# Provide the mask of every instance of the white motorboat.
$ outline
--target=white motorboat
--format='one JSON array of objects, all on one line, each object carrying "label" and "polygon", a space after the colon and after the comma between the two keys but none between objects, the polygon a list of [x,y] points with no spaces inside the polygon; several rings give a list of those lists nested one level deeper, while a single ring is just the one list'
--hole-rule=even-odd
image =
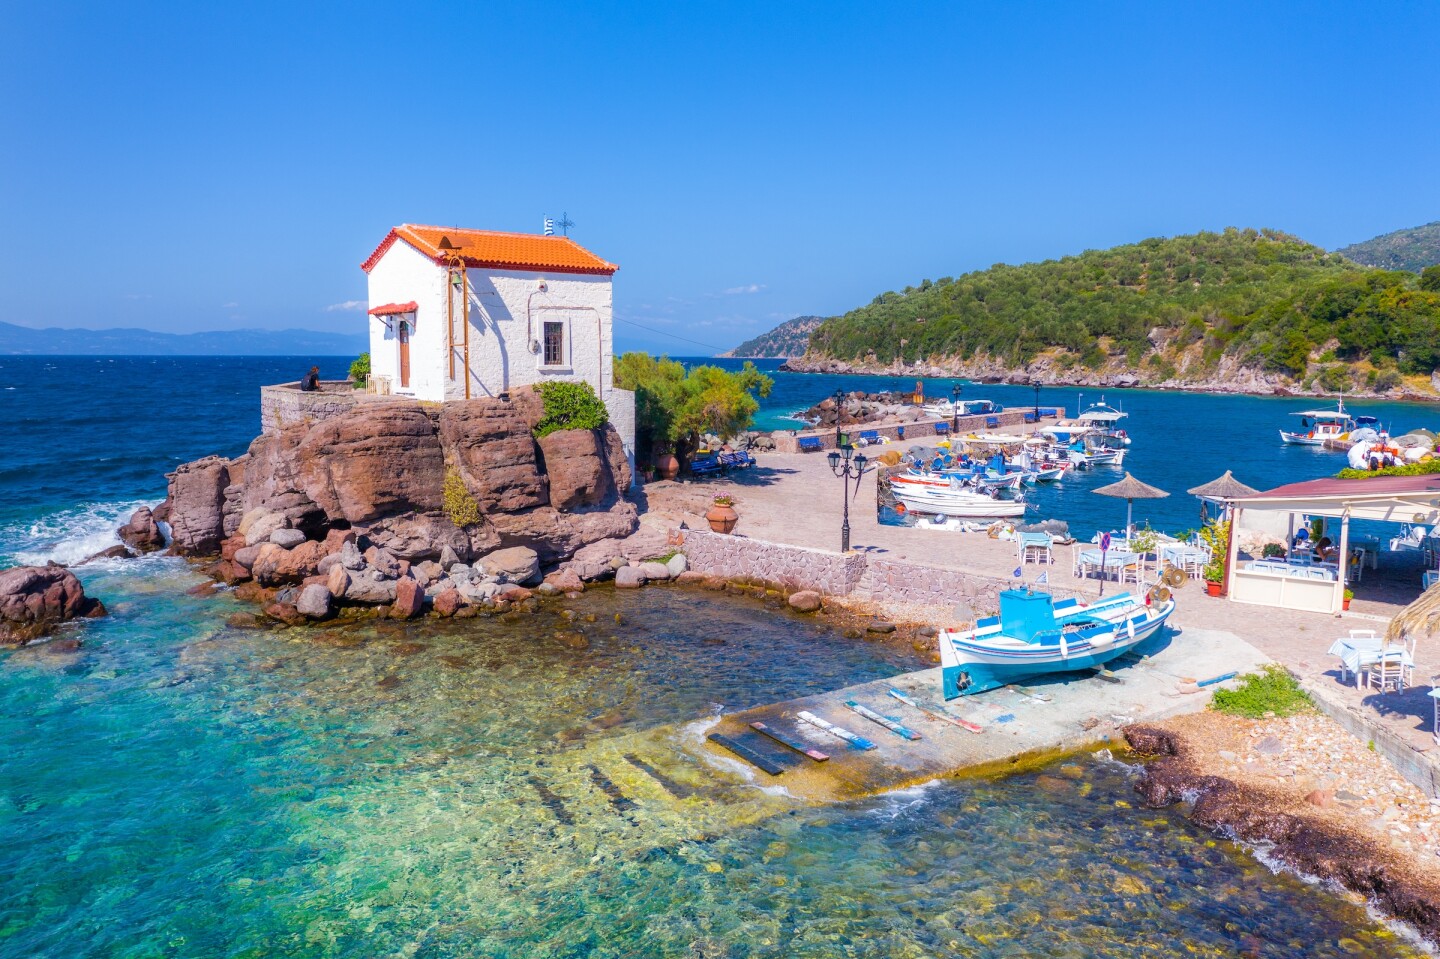
[{"label": "white motorboat", "polygon": [[948,488],[926,483],[892,483],[892,491],[898,502],[907,510],[923,513],[957,517],[994,518],[1023,516],[1027,506],[1022,499],[1001,499],[986,493],[960,487]]},{"label": "white motorboat", "polygon": [[1343,440],[1355,428],[1356,422],[1355,418],[1344,410],[1342,397],[1335,410],[1310,410],[1298,412],[1290,415],[1301,417],[1301,431],[1292,431],[1280,430],[1280,436],[1284,444],[1323,447],[1328,440]]}]

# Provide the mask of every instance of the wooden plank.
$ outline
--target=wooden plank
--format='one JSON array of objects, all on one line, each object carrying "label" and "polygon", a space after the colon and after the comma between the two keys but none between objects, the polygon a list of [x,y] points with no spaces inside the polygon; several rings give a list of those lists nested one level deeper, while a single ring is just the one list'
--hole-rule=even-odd
[{"label": "wooden plank", "polygon": [[619,787],[595,765],[591,764],[586,767],[594,784],[608,797],[612,805],[617,811],[624,812],[635,808],[635,803],[623,794]]},{"label": "wooden plank", "polygon": [[697,792],[694,788],[674,780],[634,754],[624,754],[625,760],[657,782],[660,786],[677,799],[684,799],[692,797]]},{"label": "wooden plank", "polygon": [[713,733],[707,737],[709,741],[713,742],[772,776],[778,776],[784,773],[786,767],[753,749],[747,745],[723,734]]},{"label": "wooden plank", "polygon": [[885,717],[854,701],[847,701],[845,705],[859,715],[888,729],[907,740],[917,741],[923,737],[918,733],[889,718]]},{"label": "wooden plank", "polygon": [[872,750],[876,748],[876,744],[841,727],[833,724],[807,711],[802,711],[797,714],[798,719],[832,734],[858,748],[864,750]]},{"label": "wooden plank", "polygon": [[827,754],[813,748],[781,731],[775,729],[762,722],[757,721],[749,724],[753,729],[786,747],[804,755],[817,762],[823,762],[830,758]]},{"label": "wooden plank", "polygon": [[973,733],[983,733],[983,727],[977,724],[953,715],[942,709],[935,709],[919,702],[898,690],[892,688],[888,693],[898,700],[916,709],[931,718],[950,723]]},{"label": "wooden plank", "polygon": [[551,812],[560,823],[567,825],[573,825],[575,820],[559,796],[549,789],[547,785],[534,776],[528,776],[528,781],[539,797],[542,802]]}]

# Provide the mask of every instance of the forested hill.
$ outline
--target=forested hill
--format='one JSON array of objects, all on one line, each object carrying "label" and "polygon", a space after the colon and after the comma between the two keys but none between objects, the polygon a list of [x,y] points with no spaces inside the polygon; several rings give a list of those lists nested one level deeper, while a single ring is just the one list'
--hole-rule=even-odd
[{"label": "forested hill", "polygon": [[1018,267],[1006,265],[882,294],[870,304],[825,322],[811,335],[810,348],[794,368],[869,371],[925,368],[962,375],[1060,382],[1140,383],[1215,389],[1335,391],[1430,390],[1429,375],[1440,362],[1440,277],[1371,270],[1282,232],[1230,229],[1223,232],[1161,238]]},{"label": "forested hill", "polygon": [[1425,268],[1440,263],[1440,220],[1420,226],[1384,234],[1367,241],[1342,248],[1336,252],[1355,262],[1368,266],[1419,273]]},{"label": "forested hill", "polygon": [[816,316],[800,316],[784,322],[766,333],[749,340],[722,355],[730,357],[765,358],[799,356],[805,352],[810,333],[823,322],[824,318]]}]

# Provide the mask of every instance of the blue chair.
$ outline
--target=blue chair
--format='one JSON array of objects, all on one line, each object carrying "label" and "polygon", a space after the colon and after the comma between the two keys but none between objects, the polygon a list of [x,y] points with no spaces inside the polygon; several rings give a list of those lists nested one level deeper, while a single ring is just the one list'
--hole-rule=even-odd
[{"label": "blue chair", "polygon": [[998,428],[1000,424],[999,418],[995,416],[988,416],[986,419],[986,428],[991,429]]},{"label": "blue chair", "polygon": [[934,431],[936,435],[944,435],[949,433],[950,429],[950,424],[942,421],[934,423]]},{"label": "blue chair", "polygon": [[821,438],[817,436],[810,436],[808,437],[800,437],[798,440],[798,449],[802,452],[822,451],[823,447]]},{"label": "blue chair", "polygon": [[693,476],[697,477],[717,475],[723,472],[723,465],[717,455],[694,459],[690,465],[690,471]]},{"label": "blue chair", "polygon": [[880,443],[881,438],[878,430],[862,430],[859,435],[859,438],[870,444]]}]

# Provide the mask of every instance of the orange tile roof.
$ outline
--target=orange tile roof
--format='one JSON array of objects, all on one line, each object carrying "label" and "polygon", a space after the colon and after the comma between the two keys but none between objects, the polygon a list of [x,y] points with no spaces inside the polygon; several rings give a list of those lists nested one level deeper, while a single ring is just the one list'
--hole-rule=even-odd
[{"label": "orange tile roof", "polygon": [[369,315],[381,316],[385,316],[417,312],[418,308],[417,302],[412,300],[402,304],[398,303],[385,304],[374,308],[368,311]]},{"label": "orange tile roof", "polygon": [[[596,256],[566,237],[402,224],[392,229],[361,267],[368,274],[398,238],[402,239],[438,263],[452,253],[462,256],[467,267],[583,274],[613,274],[619,267]],[[442,249],[445,240],[452,249]]]}]

